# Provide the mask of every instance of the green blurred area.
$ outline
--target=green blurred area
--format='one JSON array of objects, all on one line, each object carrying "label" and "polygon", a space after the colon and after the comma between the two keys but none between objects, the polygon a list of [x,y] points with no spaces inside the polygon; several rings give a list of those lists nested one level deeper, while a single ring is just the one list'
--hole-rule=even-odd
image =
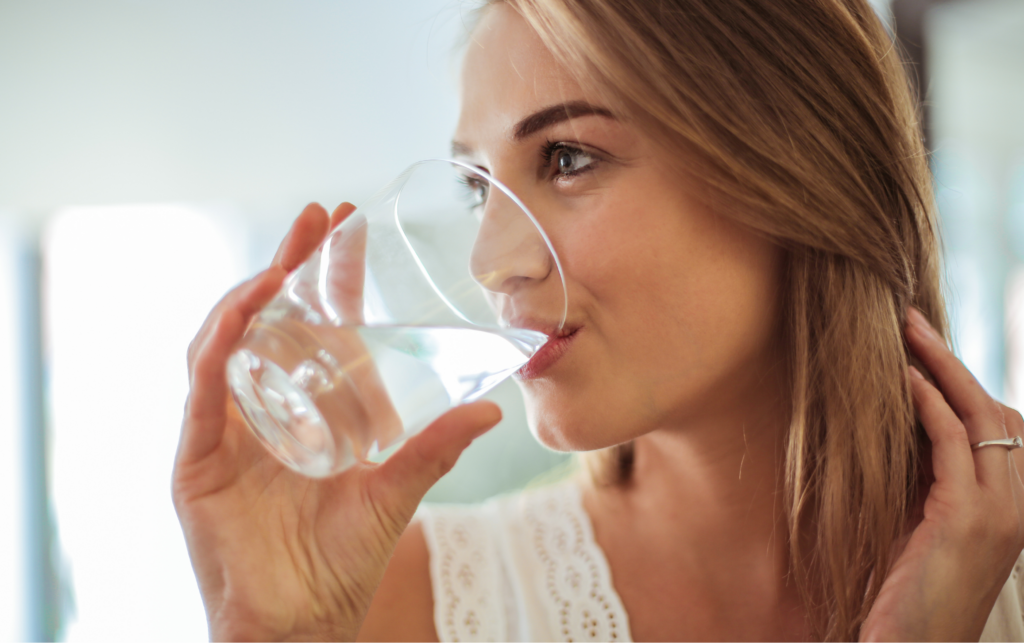
[{"label": "green blurred area", "polygon": [[467,503],[478,502],[498,494],[519,489],[547,473],[557,473],[562,469],[572,465],[572,455],[552,451],[539,444],[530,432],[520,391],[517,384],[511,380],[507,380],[483,397],[498,404],[503,411],[503,419],[497,426],[479,438],[463,453],[455,467],[434,486],[425,498],[424,502],[448,502]]}]

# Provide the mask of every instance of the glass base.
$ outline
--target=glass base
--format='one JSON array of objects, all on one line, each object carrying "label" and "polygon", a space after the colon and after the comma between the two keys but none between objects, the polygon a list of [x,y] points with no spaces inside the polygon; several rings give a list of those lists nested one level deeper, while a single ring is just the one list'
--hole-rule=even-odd
[{"label": "glass base", "polygon": [[232,354],[227,366],[228,381],[236,403],[255,434],[283,463],[303,475],[319,478],[325,477],[340,469],[335,441],[327,424],[313,400],[281,367],[244,349]]}]

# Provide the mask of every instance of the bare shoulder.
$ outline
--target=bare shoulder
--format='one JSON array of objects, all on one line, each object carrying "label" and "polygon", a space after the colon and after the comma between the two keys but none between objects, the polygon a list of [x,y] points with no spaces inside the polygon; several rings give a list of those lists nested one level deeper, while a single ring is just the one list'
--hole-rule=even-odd
[{"label": "bare shoulder", "polygon": [[413,521],[402,535],[371,605],[357,640],[366,641],[438,641],[433,616],[433,600],[429,568],[429,555],[421,521]]}]

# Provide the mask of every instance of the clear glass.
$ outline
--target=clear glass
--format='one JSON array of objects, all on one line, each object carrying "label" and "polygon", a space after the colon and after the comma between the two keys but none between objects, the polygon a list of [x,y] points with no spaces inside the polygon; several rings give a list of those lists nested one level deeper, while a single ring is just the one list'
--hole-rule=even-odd
[{"label": "clear glass", "polygon": [[525,205],[506,187],[477,168],[456,161],[432,160],[415,163],[332,231],[316,252],[287,278],[280,292],[255,318],[228,363],[229,384],[238,407],[255,434],[284,464],[309,477],[326,477],[377,455],[421,430],[453,406],[475,400],[522,367],[564,322],[567,309],[566,289],[559,260],[547,236]]}]

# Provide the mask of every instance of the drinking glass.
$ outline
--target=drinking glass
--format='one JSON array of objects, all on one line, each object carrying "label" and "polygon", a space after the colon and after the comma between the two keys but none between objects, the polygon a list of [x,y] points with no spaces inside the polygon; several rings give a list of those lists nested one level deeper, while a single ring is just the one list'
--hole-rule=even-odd
[{"label": "drinking glass", "polygon": [[255,435],[286,465],[309,477],[326,477],[340,472],[359,461],[374,458],[419,431],[454,406],[477,399],[520,368],[564,324],[567,308],[565,283],[558,257],[536,218],[512,191],[478,168],[453,160],[428,160],[414,164],[332,230],[311,257],[287,277],[277,296],[258,313],[228,361],[228,380],[235,402]]}]

